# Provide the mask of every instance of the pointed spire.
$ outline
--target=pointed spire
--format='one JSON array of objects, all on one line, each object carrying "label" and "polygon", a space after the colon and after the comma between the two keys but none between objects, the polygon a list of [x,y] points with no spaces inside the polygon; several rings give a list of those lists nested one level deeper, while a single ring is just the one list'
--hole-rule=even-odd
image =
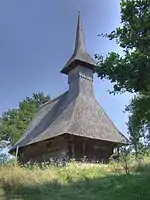
[{"label": "pointed spire", "polygon": [[86,52],[85,47],[84,36],[82,27],[82,23],[81,18],[80,11],[78,11],[78,17],[77,26],[76,35],[76,39],[74,53],[77,53],[79,51]]},{"label": "pointed spire", "polygon": [[78,65],[81,65],[85,67],[93,69],[96,65],[96,64],[93,58],[86,52],[84,39],[84,35],[82,27],[81,16],[79,11],[78,13],[78,19],[77,24],[76,37],[74,53],[73,54],[67,63],[61,71],[61,73],[68,74],[69,71]]}]

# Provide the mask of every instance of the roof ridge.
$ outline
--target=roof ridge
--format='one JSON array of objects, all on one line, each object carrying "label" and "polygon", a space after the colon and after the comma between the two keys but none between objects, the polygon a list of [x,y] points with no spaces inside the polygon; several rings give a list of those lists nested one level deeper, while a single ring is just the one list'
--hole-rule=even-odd
[{"label": "roof ridge", "polygon": [[48,101],[41,105],[39,107],[37,110],[38,111],[44,106],[57,100],[63,96],[64,95],[68,93],[68,91],[67,91],[63,93],[58,96],[57,96],[53,99]]}]

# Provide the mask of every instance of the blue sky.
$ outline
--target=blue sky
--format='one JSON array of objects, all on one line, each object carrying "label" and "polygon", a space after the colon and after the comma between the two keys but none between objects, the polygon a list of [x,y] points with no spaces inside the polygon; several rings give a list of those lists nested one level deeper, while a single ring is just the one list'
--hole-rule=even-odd
[{"label": "blue sky", "polygon": [[[52,1],[46,0],[26,0],[22,1],[18,0],[1,0],[0,3],[0,113],[6,111],[7,109],[17,107],[19,102],[33,93],[41,91],[54,97],[65,91],[68,87],[67,80],[67,76],[60,74],[60,71],[72,53],[74,45],[77,19],[77,10],[81,11],[82,20],[87,50],[92,55],[99,53],[105,55],[111,51],[121,52],[118,46],[112,41],[108,41],[97,36],[96,34],[109,32],[119,25],[120,21],[120,0],[109,1],[111,0],[83,0],[79,1],[71,0],[67,0],[63,1],[59,0]],[[113,95],[108,94],[107,90],[111,89],[112,85],[107,81],[102,81],[95,77],[94,84],[94,88],[96,97],[99,102],[118,128],[125,134],[127,130],[125,123],[127,120],[127,115],[123,113],[124,107],[129,101],[132,95],[126,94],[113,96]]]}]

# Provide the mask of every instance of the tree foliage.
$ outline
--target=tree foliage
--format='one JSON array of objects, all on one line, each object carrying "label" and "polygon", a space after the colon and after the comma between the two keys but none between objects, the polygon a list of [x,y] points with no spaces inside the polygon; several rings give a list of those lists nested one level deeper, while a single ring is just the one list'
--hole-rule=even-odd
[{"label": "tree foliage", "polygon": [[126,111],[128,111],[130,115],[129,114],[129,118],[128,127],[131,138],[131,140],[135,147],[136,150],[137,148],[135,145],[140,142],[140,140],[141,138],[143,142],[148,143],[149,143],[150,135],[150,107],[149,109],[150,101],[150,92],[146,92],[148,93],[144,93],[136,95],[134,97],[130,102],[130,104],[126,107]]},{"label": "tree foliage", "polygon": [[98,60],[98,67],[95,69],[98,75],[101,79],[106,78],[110,80],[114,85],[114,92],[122,92],[126,91],[131,92],[135,92],[148,91],[150,86],[150,0],[121,0],[121,22],[122,26],[117,28],[109,34],[103,35],[110,40],[116,40],[120,47],[123,48],[124,53],[122,56],[115,52],[109,53],[105,58],[99,55],[95,55]]},{"label": "tree foliage", "polygon": [[113,89],[112,93],[117,93],[128,92],[135,93],[134,97],[126,108],[129,113],[128,130],[132,143],[134,147],[137,154],[142,140],[146,141],[145,138],[149,138],[150,122],[150,62],[150,0],[122,0],[120,4],[121,10],[121,26],[117,28],[108,34],[101,34],[102,36],[111,40],[115,40],[118,45],[122,48],[124,54],[120,55],[115,52],[110,52],[106,57],[96,54],[95,57],[97,60],[98,67],[94,68],[97,74],[101,79],[105,78],[110,80],[113,84]]},{"label": "tree foliage", "polygon": [[41,105],[46,102],[50,100],[50,96],[46,95],[45,95],[42,93],[34,93],[33,92],[32,97],[27,97],[22,101],[19,104],[19,108],[14,109],[10,109],[2,114],[1,118],[0,119],[0,139],[2,140],[9,141],[11,145],[15,143],[20,137],[23,133],[27,127],[27,126],[33,117],[33,116],[39,107]]}]

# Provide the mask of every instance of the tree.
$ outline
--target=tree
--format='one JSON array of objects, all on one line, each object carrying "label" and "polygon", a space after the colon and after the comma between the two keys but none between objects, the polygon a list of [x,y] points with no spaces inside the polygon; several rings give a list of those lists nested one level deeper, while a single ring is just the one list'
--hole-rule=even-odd
[{"label": "tree", "polygon": [[128,92],[135,93],[135,97],[131,100],[130,104],[126,107],[126,111],[130,113],[128,124],[128,129],[132,143],[134,146],[137,155],[138,154],[140,143],[140,139],[145,137],[147,133],[150,129],[150,106],[149,108],[150,102],[150,0],[122,0],[120,4],[121,8],[121,26],[117,28],[108,34],[99,34],[111,40],[116,40],[117,44],[123,49],[123,55],[119,55],[118,53],[114,52],[110,52],[106,57],[96,54],[95,57],[97,60],[98,67],[94,68],[99,78],[103,79],[105,78],[110,80],[113,84],[113,89],[112,93],[116,94],[117,93]]},{"label": "tree", "polygon": [[149,91],[150,85],[150,0],[121,0],[121,22],[122,26],[117,28],[109,34],[101,34],[110,40],[116,39],[116,41],[123,50],[124,53],[122,57],[118,53],[114,52],[109,53],[105,58],[99,55],[94,55],[98,60],[98,66],[95,70],[101,79],[106,78],[110,80],[114,85],[114,92],[126,92],[124,91],[132,92],[138,92],[145,91],[145,92]]},{"label": "tree", "polygon": [[[140,147],[140,149],[143,142],[148,144],[149,143],[150,133],[150,107],[149,109],[150,101],[150,92],[146,92],[148,93],[139,94],[134,96],[134,97],[130,102],[130,104],[126,107],[126,111],[128,111],[130,115],[129,116],[128,127],[131,138],[131,140],[135,148],[136,153],[137,152],[139,151],[138,147]],[[141,139],[141,143],[140,141]]]},{"label": "tree", "polygon": [[1,118],[0,119],[0,139],[2,140],[9,141],[12,146],[17,140],[18,140],[25,130],[26,130],[27,126],[33,117],[39,106],[46,102],[50,100],[50,96],[49,95],[45,95],[42,93],[34,93],[33,92],[32,97],[26,97],[25,100],[21,101],[19,104],[19,108],[14,109],[10,109],[2,114]]}]

